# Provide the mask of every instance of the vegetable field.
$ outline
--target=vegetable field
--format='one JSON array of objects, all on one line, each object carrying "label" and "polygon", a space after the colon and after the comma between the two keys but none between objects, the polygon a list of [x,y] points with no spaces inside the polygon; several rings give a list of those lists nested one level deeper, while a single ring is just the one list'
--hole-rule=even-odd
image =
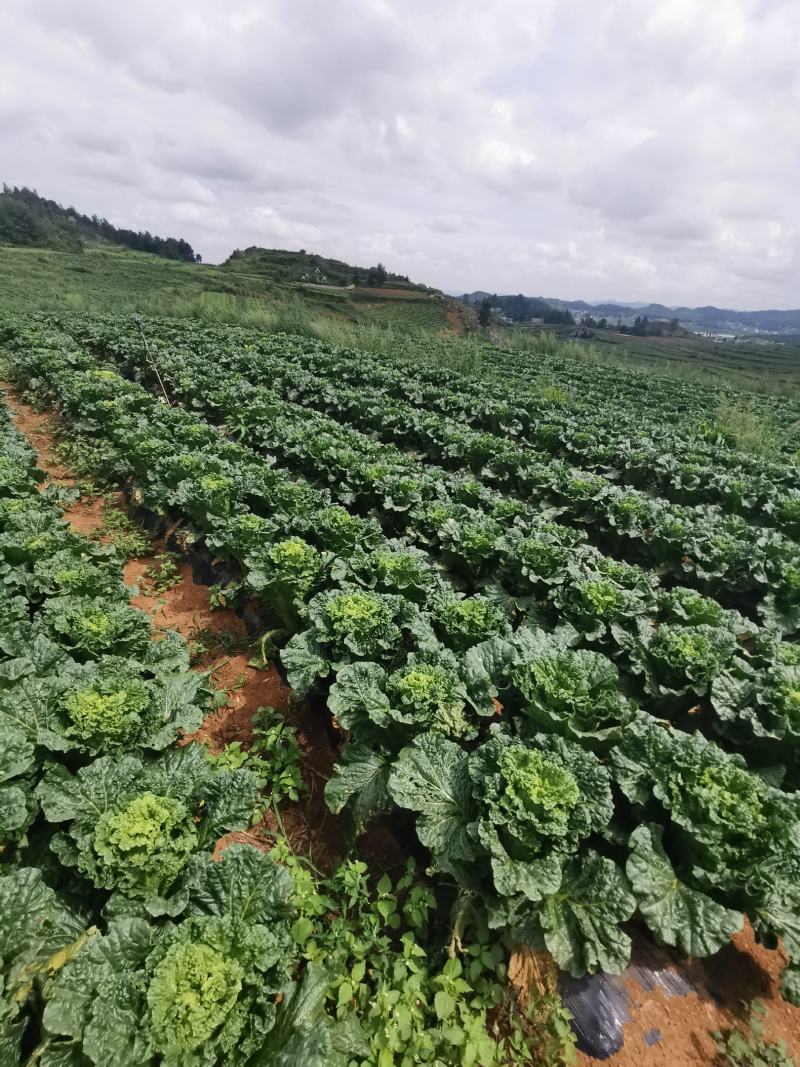
[{"label": "vegetable field", "polygon": [[[2,899],[0,1041],[3,1062],[54,1065],[366,1065],[526,1063],[537,1028],[504,994],[506,951],[521,942],[573,976],[624,970],[638,936],[698,958],[718,953],[748,919],[760,943],[786,951],[783,997],[800,1005],[800,404],[785,397],[747,396],[747,409],[780,428],[780,446],[769,457],[742,450],[717,416],[721,402],[746,402],[732,393],[644,374],[497,350],[480,376],[442,367],[434,341],[413,357],[384,358],[299,337],[193,323],[68,316],[0,320],[6,371],[22,399],[57,413],[68,454],[106,485],[124,490],[131,513],[169,536],[182,558],[205,562],[219,602],[246,617],[253,643],[325,722],[339,752],[324,797],[356,839],[379,819],[390,822],[411,863],[400,879],[375,879],[355,861],[328,881],[280,842],[270,854],[240,842],[215,851],[219,838],[246,829],[264,813],[263,782],[247,760],[211,760],[191,735],[219,700],[175,634],[154,641],[149,618],[132,607],[115,552],[80,537],[62,520],[59,492],[44,488],[30,448],[0,407],[0,895]],[[361,902],[357,951],[348,941],[356,882]]]}]

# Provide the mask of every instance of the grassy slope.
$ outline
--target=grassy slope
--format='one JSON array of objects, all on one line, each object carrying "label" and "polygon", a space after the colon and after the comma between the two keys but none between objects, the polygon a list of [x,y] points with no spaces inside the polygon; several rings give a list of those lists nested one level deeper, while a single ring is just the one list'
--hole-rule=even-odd
[{"label": "grassy slope", "polygon": [[279,284],[263,274],[238,272],[229,268],[174,262],[146,254],[91,245],[81,254],[0,245],[0,307],[22,311],[55,310],[197,317],[274,329],[295,327],[302,333],[307,320],[325,315],[358,325],[390,325],[400,331],[447,328],[447,302],[442,298],[415,290],[412,299],[393,299],[390,292],[370,291]]},{"label": "grassy slope", "polygon": [[[637,337],[609,331],[594,330],[591,340],[578,342],[586,348],[588,357],[607,365],[615,364],[653,370],[657,373],[713,384],[728,384],[737,388],[779,393],[797,393],[800,389],[800,346],[781,343],[762,344],[751,342],[716,342],[706,337]],[[543,329],[512,329],[504,332],[513,347],[535,347]],[[565,340],[572,331],[573,327],[546,327]]]}]

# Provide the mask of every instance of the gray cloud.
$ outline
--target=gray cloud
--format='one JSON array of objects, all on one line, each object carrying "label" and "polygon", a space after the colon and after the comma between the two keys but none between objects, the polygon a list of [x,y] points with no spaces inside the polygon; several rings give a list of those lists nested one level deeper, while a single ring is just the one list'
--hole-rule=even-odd
[{"label": "gray cloud", "polygon": [[800,246],[800,69],[796,62],[800,15],[796,0],[656,0],[644,10],[639,0],[537,0],[506,0],[499,10],[476,0],[361,0],[323,5],[313,0],[181,0],[110,6],[97,0],[7,0],[0,15],[0,177],[130,225],[185,236],[212,262],[252,242],[312,249],[366,265],[380,258],[402,273],[450,289],[475,289],[735,306],[796,306]]}]

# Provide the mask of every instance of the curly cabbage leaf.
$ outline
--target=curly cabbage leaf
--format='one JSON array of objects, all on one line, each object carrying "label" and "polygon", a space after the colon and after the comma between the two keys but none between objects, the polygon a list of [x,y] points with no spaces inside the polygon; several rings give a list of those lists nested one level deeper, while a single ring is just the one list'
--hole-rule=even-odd
[{"label": "curly cabbage leaf", "polygon": [[389,805],[388,782],[393,760],[382,752],[365,743],[359,741],[349,743],[334,766],[332,775],[325,787],[326,804],[333,813],[338,814],[348,809],[357,833],[373,814]]},{"label": "curly cabbage leaf", "polygon": [[[112,922],[106,935],[94,937],[46,986],[45,1037],[42,1064],[54,1066],[68,1056],[102,1067],[108,1064],[185,1067],[229,1067],[248,1062],[267,1045],[269,1036],[294,1001],[291,977],[297,954],[290,932],[292,883],[290,875],[264,854],[249,846],[230,846],[216,863],[207,856],[194,856],[187,876],[192,890],[186,918],[177,926],[157,927],[138,919],[122,918]],[[292,1021],[301,1022],[292,1010]]]},{"label": "curly cabbage leaf", "polygon": [[47,820],[54,823],[68,823],[67,829],[54,837],[52,847],[65,866],[74,866],[98,888],[116,891],[124,898],[141,901],[154,914],[165,908],[164,899],[173,891],[193,851],[210,847],[223,834],[249,826],[258,794],[258,781],[246,770],[215,770],[198,744],[171,750],[149,763],[129,755],[118,758],[102,757],[73,774],[62,767],[52,767],[36,790]]},{"label": "curly cabbage leaf", "polygon": [[662,830],[654,825],[641,825],[631,835],[629,843],[631,851],[626,866],[626,872],[637,900],[640,913],[660,944],[672,945],[688,955],[700,957],[714,954],[730,940],[731,936],[742,928],[743,918],[741,913],[719,904],[709,896],[685,885],[677,877],[662,844]]},{"label": "curly cabbage leaf", "polygon": [[84,934],[83,922],[58,899],[54,890],[45,884],[39,869],[13,868],[0,875],[0,913],[3,917],[0,933],[0,1060],[9,1064],[20,1062],[22,1041],[28,1021],[24,1013],[26,1005],[40,987],[47,969],[53,971],[78,947]]},{"label": "curly cabbage leaf", "polygon": [[438,865],[446,870],[452,862],[474,860],[479,850],[473,838],[473,826],[477,811],[472,796],[472,783],[469,771],[469,758],[460,746],[441,735],[431,733],[421,735],[409,746],[401,752],[391,771],[388,786],[391,797],[398,806],[418,812],[417,834],[421,842],[431,850]]},{"label": "curly cabbage leaf", "polygon": [[22,731],[0,717],[0,852],[20,843],[36,814],[38,807],[33,790],[35,763],[34,747]]},{"label": "curly cabbage leaf", "polygon": [[518,914],[515,929],[516,936],[537,948],[547,948],[558,966],[576,977],[595,972],[621,973],[629,961],[631,949],[631,939],[619,925],[632,917],[636,909],[636,900],[622,871],[613,861],[587,849],[565,863],[559,890],[548,896],[534,909],[523,910]]}]

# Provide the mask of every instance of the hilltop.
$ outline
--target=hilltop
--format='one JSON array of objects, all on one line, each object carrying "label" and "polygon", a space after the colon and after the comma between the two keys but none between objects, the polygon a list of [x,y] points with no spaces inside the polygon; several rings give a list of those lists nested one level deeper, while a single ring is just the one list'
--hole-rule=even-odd
[{"label": "hilltop", "polygon": [[430,291],[427,286],[411,283],[407,276],[393,273],[379,263],[371,267],[360,267],[335,259],[301,250],[292,251],[251,246],[243,250],[235,250],[221,266],[221,270],[257,274],[281,283],[300,283],[342,287],[358,286],[404,288],[426,292]]}]

